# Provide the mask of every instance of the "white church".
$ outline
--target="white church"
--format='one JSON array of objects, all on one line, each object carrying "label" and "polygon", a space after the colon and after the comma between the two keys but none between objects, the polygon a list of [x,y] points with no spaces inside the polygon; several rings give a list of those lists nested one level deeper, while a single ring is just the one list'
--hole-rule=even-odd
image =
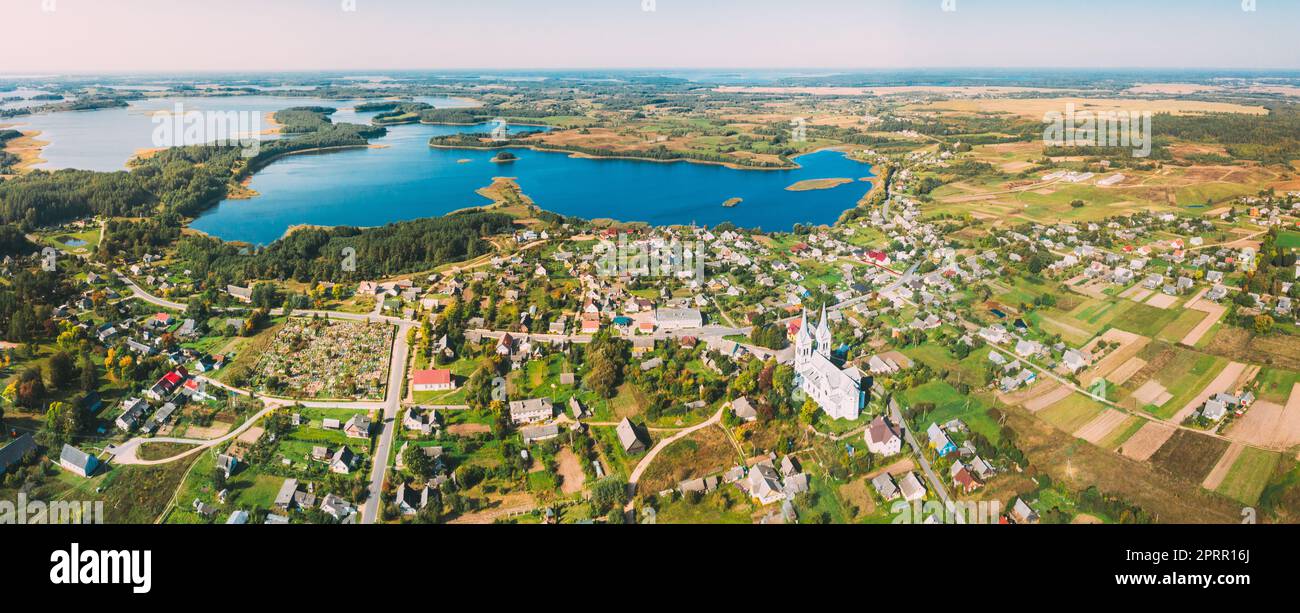
[{"label": "white church", "polygon": [[795,343],[795,370],[800,388],[810,397],[832,418],[853,420],[858,418],[867,401],[870,384],[863,385],[863,373],[854,367],[840,368],[831,361],[832,337],[827,316],[823,306],[821,320],[815,332],[809,328],[806,310],[802,315]]}]

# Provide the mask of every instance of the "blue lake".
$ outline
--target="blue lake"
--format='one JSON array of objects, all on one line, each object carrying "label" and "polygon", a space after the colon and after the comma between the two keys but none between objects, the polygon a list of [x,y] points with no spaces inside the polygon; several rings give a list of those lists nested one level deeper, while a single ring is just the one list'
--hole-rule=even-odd
[{"label": "blue lake", "polygon": [[[173,111],[176,104],[183,104],[183,110],[269,113],[295,106],[320,106],[340,109],[332,116],[335,122],[368,123],[375,113],[357,113],[351,109],[363,101],[265,95],[245,96],[163,97],[132,101],[128,107],[42,114],[0,120],[0,125],[9,124],[22,131],[37,130],[41,133],[36,139],[50,143],[42,149],[41,156],[46,161],[33,167],[48,170],[71,168],[101,171],[125,170],[127,161],[140,150],[152,148],[155,126],[152,115],[161,111]],[[414,98],[441,108],[473,105],[470,101],[442,98]]]},{"label": "blue lake", "polygon": [[[388,136],[372,141],[377,147],[285,156],[254,175],[250,187],[261,194],[249,200],[226,200],[200,217],[191,226],[219,238],[265,245],[281,237],[289,227],[302,224],[369,226],[433,216],[490,202],[475,192],[499,176],[516,177],[523,191],[544,209],[571,216],[648,222],[659,225],[696,223],[711,226],[728,220],[742,227],[788,231],[795,223],[831,224],[870,189],[871,167],[835,151],[821,151],[796,158],[801,168],[789,170],[745,170],[697,163],[575,158],[567,154],[515,149],[518,160],[507,164],[491,163],[494,151],[429,148],[431,136],[467,132],[487,132],[491,126],[390,126]],[[105,171],[120,170],[137,151],[152,147],[152,113],[171,109],[178,102],[193,110],[271,112],[292,106],[325,106],[341,109],[332,116],[335,122],[368,123],[375,113],[357,113],[351,109],[361,101],[267,95],[181,98],[167,97],[132,102],[128,108],[46,114],[9,120],[23,130],[41,130],[40,140],[51,142],[42,152],[44,169],[75,168]],[[801,180],[843,178],[856,180],[830,189],[794,192],[785,189]],[[417,98],[441,108],[473,104],[468,101],[442,98]],[[735,208],[721,205],[732,197],[743,199]],[[510,126],[517,133],[538,127]]]},{"label": "blue lake", "polygon": [[[499,176],[516,177],[522,190],[544,209],[569,216],[650,222],[659,225],[696,223],[711,226],[724,221],[767,230],[789,230],[796,223],[833,223],[845,209],[852,208],[869,189],[870,166],[829,150],[798,157],[799,170],[739,170],[716,165],[577,158],[561,153],[514,149],[519,160],[505,164],[492,163],[495,151],[430,148],[430,136],[464,131],[487,132],[488,126],[468,127],[408,125],[391,127],[389,135],[373,142],[381,147],[282,157],[255,175],[249,186],[261,195],[247,200],[227,200],[200,217],[191,227],[223,239],[265,244],[280,238],[289,227],[297,224],[371,226],[438,215],[491,202],[475,192]],[[798,181],[822,178],[847,178],[856,180],[830,189],[793,192],[785,189]],[[744,199],[736,207],[722,207],[722,203],[732,198]]]}]

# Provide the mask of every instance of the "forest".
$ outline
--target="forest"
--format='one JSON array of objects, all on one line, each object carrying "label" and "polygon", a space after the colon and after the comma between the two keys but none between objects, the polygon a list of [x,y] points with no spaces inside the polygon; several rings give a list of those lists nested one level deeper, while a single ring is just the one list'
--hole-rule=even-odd
[{"label": "forest", "polygon": [[[218,285],[244,283],[250,280],[289,279],[305,282],[340,282],[376,278],[432,269],[446,263],[471,259],[493,251],[485,237],[513,230],[512,218],[504,214],[473,209],[440,217],[395,223],[376,228],[360,229],[354,227],[304,228],[294,232],[265,248],[251,253],[246,247],[203,236],[186,236],[178,242],[177,257],[200,278],[206,278]],[[347,249],[355,250],[355,258],[349,257]]]}]

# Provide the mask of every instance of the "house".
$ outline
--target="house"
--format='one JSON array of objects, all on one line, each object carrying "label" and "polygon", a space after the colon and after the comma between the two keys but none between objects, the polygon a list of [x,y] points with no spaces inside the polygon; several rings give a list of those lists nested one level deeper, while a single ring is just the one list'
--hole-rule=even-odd
[{"label": "house", "polygon": [[350,418],[343,427],[344,433],[350,438],[368,439],[370,436],[371,420],[365,415],[358,414]]},{"label": "house", "polygon": [[575,420],[580,419],[586,414],[586,410],[576,396],[574,396],[569,398],[568,405],[570,410]]},{"label": "house", "polygon": [[736,417],[747,422],[751,422],[757,420],[757,412],[749,400],[745,397],[736,398],[732,403],[732,410]]},{"label": "house", "polygon": [[398,488],[395,494],[395,502],[400,512],[405,515],[414,515],[427,506],[429,501],[429,493],[431,488],[427,486],[417,491],[403,482]]},{"label": "house", "polygon": [[450,369],[430,369],[428,370],[417,370],[412,373],[412,390],[418,392],[441,391],[452,390],[456,388]]},{"label": "house", "polygon": [[715,476],[693,479],[680,482],[677,489],[683,494],[695,492],[702,494],[708,493],[716,489],[720,481],[719,477]]},{"label": "house", "polygon": [[75,447],[65,444],[60,452],[59,465],[73,473],[83,477],[91,477],[100,463],[97,458]]},{"label": "house", "polygon": [[230,525],[234,525],[247,524],[249,519],[249,515],[247,511],[241,510],[235,510],[228,518],[225,524]]},{"label": "house", "polygon": [[559,427],[554,424],[546,424],[542,425],[525,426],[520,428],[519,431],[525,444],[530,444],[536,441],[547,440],[555,438],[559,436]]},{"label": "house", "polygon": [[186,379],[180,391],[187,397],[199,400],[207,399],[209,396],[206,392],[207,383],[206,380],[196,378]]},{"label": "house", "polygon": [[660,308],[655,310],[655,325],[662,330],[677,330],[693,328],[699,328],[703,326],[703,317],[700,311],[696,309],[686,308],[677,309],[673,308]]},{"label": "house", "polygon": [[628,454],[635,454],[645,452],[646,446],[638,429],[626,416],[616,427],[616,432],[623,450]]},{"label": "house", "polygon": [[223,471],[225,479],[229,479],[233,475],[238,465],[238,460],[230,455],[224,454],[219,454],[216,458],[215,465],[215,469]]},{"label": "house", "polygon": [[338,521],[342,522],[347,519],[356,512],[355,507],[341,498],[331,493],[326,495],[322,500],[320,505],[320,509]]},{"label": "house", "polygon": [[869,425],[864,434],[865,441],[870,452],[887,457],[901,453],[902,440],[899,435],[883,416],[877,416]]},{"label": "house", "polygon": [[976,477],[981,480],[986,481],[997,473],[991,465],[977,455],[971,460],[970,469]]},{"label": "house", "polygon": [[926,432],[931,448],[935,449],[939,456],[943,457],[958,450],[953,443],[942,430],[937,423],[932,423]]},{"label": "house", "polygon": [[1072,373],[1077,373],[1088,365],[1088,358],[1081,352],[1074,349],[1069,349],[1064,354],[1062,360],[1062,365]]},{"label": "house", "polygon": [[887,473],[883,473],[871,480],[873,486],[881,497],[886,501],[892,501],[900,496],[900,492],[892,477]]},{"label": "house", "polygon": [[955,488],[968,493],[976,489],[982,485],[974,477],[968,468],[962,462],[958,461],[953,464],[950,470],[950,476],[953,482]]},{"label": "house", "polygon": [[403,419],[403,427],[408,430],[415,431],[427,436],[431,435],[437,427],[438,420],[435,409],[425,409],[418,407],[410,407],[407,410]]},{"label": "house", "polygon": [[329,462],[330,468],[330,472],[345,475],[352,472],[352,464],[356,460],[356,456],[346,444],[336,450]]},{"label": "house", "polygon": [[1021,498],[1017,498],[1013,504],[1008,516],[1015,524],[1034,524],[1039,522],[1039,515],[1027,504]]},{"label": "house", "polygon": [[124,432],[131,432],[138,426],[143,417],[148,405],[143,399],[137,398],[132,398],[123,403],[123,411],[114,422]]},{"label": "house", "polygon": [[162,400],[180,388],[183,383],[188,376],[188,372],[183,368],[177,368],[176,370],[169,372],[159,379],[150,389],[145,392],[145,395],[155,400]]},{"label": "house", "polygon": [[227,285],[226,290],[228,294],[242,302],[249,303],[252,299],[252,289],[233,285]]},{"label": "house", "polygon": [[760,504],[767,505],[785,498],[785,494],[781,488],[778,473],[770,461],[763,461],[752,467],[749,476],[749,492],[752,497],[758,500]]},{"label": "house", "polygon": [[[444,447],[440,446],[421,446],[417,448],[432,461],[433,469],[435,473],[442,473],[445,469],[443,462]],[[399,470],[403,470],[407,467],[405,459],[411,443],[407,442],[402,445],[398,452],[396,460],[396,465]]]},{"label": "house", "polygon": [[37,447],[31,434],[26,433],[0,448],[0,475],[3,475],[10,467],[23,461],[29,453],[35,453]]},{"label": "house", "polygon": [[1217,399],[1211,399],[1206,401],[1205,405],[1202,410],[1202,415],[1205,419],[1216,422],[1222,420],[1227,413],[1228,408],[1226,403]]},{"label": "house", "polygon": [[509,410],[512,423],[517,425],[534,423],[551,419],[554,415],[553,403],[550,398],[536,398],[509,402]]},{"label": "house", "polygon": [[798,495],[809,491],[810,487],[809,476],[805,473],[798,473],[787,476],[784,481],[783,492],[787,499],[792,499]]},{"label": "house", "polygon": [[1024,340],[1019,340],[1015,346],[1015,353],[1022,358],[1027,358],[1035,356],[1041,353],[1044,348],[1042,344],[1036,341]]},{"label": "house", "polygon": [[148,433],[154,433],[158,428],[167,423],[178,408],[175,403],[167,402],[145,422],[143,430]]},{"label": "house", "polygon": [[911,502],[924,498],[927,492],[926,489],[914,472],[909,471],[902,480],[898,484],[899,490],[904,500]]},{"label": "house", "polygon": [[295,498],[297,493],[298,483],[297,479],[289,478],[283,482],[274,502],[274,505],[278,508],[286,511],[292,508],[295,502]]}]

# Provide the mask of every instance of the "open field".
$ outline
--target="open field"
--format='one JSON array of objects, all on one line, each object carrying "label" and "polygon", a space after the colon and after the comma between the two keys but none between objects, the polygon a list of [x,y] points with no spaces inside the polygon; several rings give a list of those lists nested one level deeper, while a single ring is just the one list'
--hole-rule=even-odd
[{"label": "open field", "polygon": [[1216,490],[1224,480],[1228,473],[1246,447],[1239,443],[1232,443],[1222,455],[1202,483],[1202,487],[1211,490]]},{"label": "open field", "polygon": [[1047,408],[1037,413],[1038,417],[1054,425],[1063,431],[1069,433],[1075,433],[1106,411],[1105,406],[1086,396],[1077,393],[1072,394]]},{"label": "open field", "polygon": [[1229,446],[1227,441],[1186,430],[1179,430],[1149,458],[1152,464],[1178,477],[1199,485],[1205,481],[1208,475]]},{"label": "open field", "polygon": [[639,491],[655,492],[676,487],[679,482],[721,472],[736,464],[738,460],[737,453],[726,433],[717,427],[707,427],[664,448],[642,474],[638,486]]},{"label": "open field", "polygon": [[1037,387],[1031,390],[1035,395],[1024,402],[1023,407],[1031,412],[1036,413],[1065,399],[1074,393],[1072,389],[1052,381],[1045,381]]},{"label": "open field", "polygon": [[1074,436],[1095,444],[1103,440],[1114,430],[1127,421],[1131,417],[1122,412],[1112,409],[1106,409],[1074,432]]},{"label": "open field", "polygon": [[1172,100],[1126,99],[1120,98],[1106,99],[1074,97],[1031,99],[995,98],[948,100],[907,106],[907,110],[934,111],[940,110],[977,113],[1009,113],[1040,121],[1049,112],[1064,113],[1068,104],[1074,104],[1076,112],[1089,111],[1095,112],[1118,111],[1164,113],[1179,115],[1210,113],[1238,113],[1261,115],[1268,113],[1264,107],[1238,104],[1189,100]]},{"label": "open field", "polygon": [[1248,505],[1256,504],[1269,481],[1280,460],[1280,454],[1251,448],[1243,448],[1219,484],[1214,487],[1215,491]]},{"label": "open field", "polygon": [[1007,411],[1007,423],[1019,436],[1018,444],[1032,464],[1055,479],[1080,489],[1095,486],[1102,492],[1118,495],[1152,513],[1160,523],[1234,523],[1240,521],[1239,507],[1228,499],[1200,488],[1199,481],[1192,484],[1176,478],[1143,462],[1138,462],[1092,445],[1058,430],[1020,410]]},{"label": "open field", "polygon": [[585,482],[585,475],[579,457],[568,447],[564,447],[556,455],[557,470],[561,479],[561,490],[563,494],[568,495],[577,493],[581,491]]},{"label": "open field", "polygon": [[1107,380],[1116,385],[1122,385],[1128,381],[1132,376],[1141,370],[1146,364],[1145,360],[1137,357],[1131,357],[1117,368],[1113,370],[1107,378]]},{"label": "open field", "polygon": [[1120,453],[1135,460],[1144,461],[1150,459],[1174,433],[1176,429],[1171,426],[1158,422],[1148,421],[1124,443],[1119,448]]},{"label": "open field", "polygon": [[1207,300],[1193,300],[1188,305],[1188,309],[1207,313],[1196,325],[1189,329],[1179,343],[1194,348],[1201,340],[1222,317],[1228,311],[1225,307]]},{"label": "open field", "polygon": [[1137,416],[1127,416],[1121,423],[1114,427],[1111,431],[1096,442],[1097,446],[1104,449],[1115,451],[1132,437],[1143,427],[1147,424],[1148,420]]}]

